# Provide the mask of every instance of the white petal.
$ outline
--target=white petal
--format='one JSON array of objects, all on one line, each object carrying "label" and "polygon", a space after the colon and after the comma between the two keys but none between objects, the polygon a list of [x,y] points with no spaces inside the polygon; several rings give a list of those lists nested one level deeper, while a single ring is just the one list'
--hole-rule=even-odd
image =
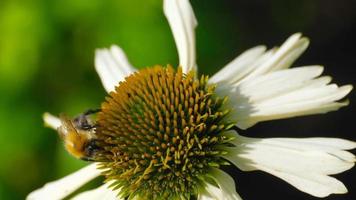
[{"label": "white petal", "polygon": [[76,190],[88,182],[100,175],[100,171],[97,168],[97,164],[91,164],[63,178],[56,181],[45,184],[43,187],[36,190],[30,193],[27,197],[28,200],[44,200],[51,199],[55,200],[58,199],[62,199],[69,195]]},{"label": "white petal", "polygon": [[121,48],[113,44],[110,49],[100,49],[96,50],[95,57],[95,67],[104,87],[107,92],[113,91],[120,81],[124,81],[125,77],[136,71],[136,70],[129,62],[125,54]]},{"label": "white petal", "polygon": [[255,111],[249,115],[247,119],[243,119],[239,122],[241,126],[249,127],[254,124],[260,121],[266,121],[276,119],[288,118],[292,117],[324,113],[337,110],[341,107],[348,105],[348,102],[334,102],[341,99],[347,95],[352,89],[352,87],[348,85],[339,88],[337,87],[327,87],[310,90],[302,90],[291,93],[284,96],[279,99],[277,98],[257,105],[253,105]]},{"label": "white petal", "polygon": [[301,38],[301,34],[300,33],[296,33],[289,37],[275,53],[267,60],[259,66],[252,72],[246,77],[245,77],[243,81],[245,81],[257,76],[282,69],[289,68],[298,57],[305,51],[309,44],[309,40],[306,38]]},{"label": "white petal", "polygon": [[305,50],[309,43],[308,38],[301,38],[301,34],[298,33],[293,35],[277,50],[269,51],[265,53],[264,47],[257,47],[245,52],[212,77],[209,83],[219,83],[215,93],[221,96],[228,96],[230,101],[228,106],[234,108],[231,114],[231,120],[236,121],[239,128],[244,129],[248,128],[259,122],[263,121],[293,117],[305,115],[318,114],[336,110],[344,106],[348,105],[348,102],[336,102],[343,98],[352,90],[352,86],[348,85],[340,87],[334,84],[330,84],[331,78],[327,76],[319,77],[323,71],[323,67],[319,66],[310,66],[288,69],[291,65]]},{"label": "white petal", "polygon": [[282,94],[291,90],[299,88],[304,85],[308,81],[314,78],[319,76],[322,72],[323,68],[319,66],[308,66],[306,67],[301,67],[285,70],[281,70],[276,72],[261,76],[257,77],[250,81],[245,82],[240,85],[238,89],[240,90],[242,94],[249,96],[251,101],[256,102],[261,99],[265,99],[271,97]]},{"label": "white petal", "polygon": [[47,126],[51,128],[56,130],[61,126],[61,122],[59,118],[51,114],[46,112],[46,113],[43,114],[43,119],[46,127]]},{"label": "white petal", "polygon": [[216,183],[219,186],[217,187],[207,182],[205,182],[205,191],[199,193],[198,198],[198,200],[214,200],[212,199],[219,200],[239,200],[243,199],[237,194],[235,187],[235,183],[231,176],[226,173],[223,171],[217,168],[212,168],[209,172],[209,177],[213,179]]},{"label": "white petal", "polygon": [[216,92],[223,96],[229,96],[230,102],[229,106],[234,108],[232,115],[233,120],[237,121],[237,126],[243,129],[245,129],[261,121],[294,117],[298,116],[324,113],[336,110],[348,104],[347,102],[336,102],[343,98],[352,90],[352,86],[348,85],[340,87],[334,84],[330,84],[331,78],[327,76],[317,78],[322,73],[323,69],[321,66],[308,66],[290,69],[280,70],[256,77],[253,79],[245,81],[238,85],[224,84],[219,84]]},{"label": "white petal", "polygon": [[[314,144],[315,145],[324,146],[328,146],[332,148],[335,148],[343,150],[348,150],[355,149],[356,147],[356,142],[353,142],[348,140],[336,138],[323,138],[317,137],[315,138],[306,138],[302,139],[288,138],[277,138],[273,139],[273,141],[277,141],[280,140],[283,142],[290,141],[288,142],[302,142],[310,145],[310,148],[315,148]],[[289,143],[288,145],[292,145],[293,144]],[[298,143],[298,146],[302,144]]]},{"label": "white petal", "polygon": [[356,148],[356,143],[351,141],[335,138],[305,138],[301,139],[293,138],[272,138],[264,139],[250,138],[237,135],[233,143],[236,147],[225,147],[224,150],[228,152],[224,157],[230,161],[242,170],[246,171],[261,170],[274,175],[286,181],[298,189],[314,196],[320,197],[324,197],[334,193],[345,193],[348,191],[342,183],[329,175],[340,173],[345,171],[353,167],[356,160],[354,155],[344,150]]},{"label": "white petal", "polygon": [[195,30],[196,25],[197,27],[197,22],[192,8],[188,0],[164,0],[164,12],[172,31],[178,51],[179,57],[179,62],[183,69],[183,72],[186,73],[192,70],[197,71],[196,61],[196,57]]},{"label": "white petal", "polygon": [[331,102],[336,101],[342,98],[348,94],[352,89],[352,85],[347,85],[340,87],[334,84],[324,86],[320,87],[314,87],[314,84],[309,84],[302,88],[298,90],[292,91],[285,94],[281,93],[279,96],[272,99],[267,99],[269,100],[264,99],[262,103],[258,106],[265,107],[270,107],[274,106],[278,104],[284,104],[301,103],[305,104],[307,100],[308,101],[320,100],[322,102]]},{"label": "white petal", "polygon": [[296,33],[289,37],[282,45],[276,53],[275,56],[266,63],[265,62],[266,68],[267,68],[271,69],[268,71],[273,71],[281,69],[289,68],[300,55],[305,51],[309,44],[309,42],[308,38],[302,37],[302,33]]},{"label": "white petal", "polygon": [[291,36],[284,42],[280,48],[275,48],[268,51],[264,53],[266,47],[260,46],[256,47],[246,51],[231,62],[227,65],[221,70],[213,76],[209,81],[210,83],[225,82],[237,85],[243,82],[253,79],[258,76],[283,69],[289,68],[293,63],[306,49],[309,43],[308,38],[301,38],[301,34],[298,33]]},{"label": "white petal", "polygon": [[122,199],[117,196],[118,192],[119,191],[113,191],[110,189],[109,188],[112,183],[113,182],[109,182],[95,189],[81,193],[72,198],[72,200],[118,200]]},{"label": "white petal", "polygon": [[230,83],[234,83],[246,76],[249,73],[256,67],[256,63],[258,63],[258,59],[260,59],[265,52],[266,48],[265,46],[257,46],[246,51],[237,57],[223,68],[211,77],[209,80],[210,83],[217,83],[223,81]]}]

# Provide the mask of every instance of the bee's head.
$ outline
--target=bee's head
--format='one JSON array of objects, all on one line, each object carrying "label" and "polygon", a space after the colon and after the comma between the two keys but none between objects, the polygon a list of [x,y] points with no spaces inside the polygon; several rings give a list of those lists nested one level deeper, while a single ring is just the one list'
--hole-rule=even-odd
[{"label": "bee's head", "polygon": [[72,155],[77,158],[88,161],[94,161],[95,159],[94,158],[95,154],[99,151],[99,147],[96,145],[96,141],[94,136],[92,130],[84,130],[76,128],[74,122],[64,115],[60,115],[61,125],[58,129],[58,132],[60,136],[64,142],[64,145],[67,151]]}]

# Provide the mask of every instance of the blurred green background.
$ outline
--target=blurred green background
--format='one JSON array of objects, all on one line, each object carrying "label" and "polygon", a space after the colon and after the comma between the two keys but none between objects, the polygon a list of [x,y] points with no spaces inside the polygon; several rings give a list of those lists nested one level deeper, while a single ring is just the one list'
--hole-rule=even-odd
[{"label": "blurred green background", "polygon": [[[124,49],[133,65],[139,68],[156,64],[177,64],[178,59],[173,39],[167,22],[162,13],[162,0],[51,0],[0,0],[0,164],[0,199],[22,199],[31,191],[49,181],[56,179],[76,170],[87,163],[73,158],[66,153],[55,131],[45,128],[42,121],[42,114],[47,111],[56,114],[63,112],[73,116],[89,108],[98,108],[106,94],[94,69],[94,52],[96,48],[108,47],[112,44],[117,44]],[[245,49],[263,43],[270,47],[281,44],[286,37],[295,32],[302,31],[315,42],[310,54],[298,61],[303,64],[328,63],[327,74],[335,76],[338,83],[355,83],[355,50],[350,45],[356,41],[351,37],[355,32],[355,4],[350,1],[295,1],[233,1],[193,0],[192,4],[199,22],[197,33],[198,63],[200,72],[211,75]],[[347,132],[339,137],[354,138],[348,135],[349,131],[344,125],[329,125],[330,134],[336,136],[341,132]],[[281,127],[266,124],[270,132],[277,130],[284,134],[291,121],[282,121]],[[311,117],[310,128],[318,125],[323,126],[324,122]],[[351,110],[333,117],[340,118],[346,115],[352,115]],[[308,127],[308,123],[297,120],[291,124],[301,124]],[[285,197],[295,191],[287,187]],[[248,193],[250,189],[242,188],[241,193]],[[324,133],[324,129],[313,129],[314,131]],[[325,118],[331,122],[335,118]],[[310,130],[309,135],[316,135]]]}]

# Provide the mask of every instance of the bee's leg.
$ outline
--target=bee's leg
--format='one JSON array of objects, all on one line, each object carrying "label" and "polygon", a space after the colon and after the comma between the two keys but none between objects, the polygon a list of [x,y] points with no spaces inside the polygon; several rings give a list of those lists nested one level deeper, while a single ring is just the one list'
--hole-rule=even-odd
[{"label": "bee's leg", "polygon": [[91,161],[91,162],[96,160],[92,159],[94,158],[86,157],[81,157],[80,159],[84,161]]},{"label": "bee's leg", "polygon": [[101,109],[90,109],[86,111],[82,114],[85,116],[89,115],[94,114],[101,111]]},{"label": "bee's leg", "polygon": [[86,156],[80,159],[82,159],[88,161],[94,161],[97,154],[98,153],[103,149],[101,148],[97,145],[97,142],[94,138],[93,140],[91,140],[84,145],[84,151]]}]

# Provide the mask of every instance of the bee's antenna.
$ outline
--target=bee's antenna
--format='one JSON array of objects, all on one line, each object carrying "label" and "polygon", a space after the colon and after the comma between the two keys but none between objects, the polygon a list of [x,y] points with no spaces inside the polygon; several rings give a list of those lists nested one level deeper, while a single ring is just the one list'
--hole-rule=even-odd
[{"label": "bee's antenna", "polygon": [[101,111],[101,109],[90,109],[86,111],[78,116],[73,120],[77,128],[84,130],[90,130],[94,128],[96,128],[96,126],[92,124],[90,120],[88,119],[88,115],[91,115]]}]

